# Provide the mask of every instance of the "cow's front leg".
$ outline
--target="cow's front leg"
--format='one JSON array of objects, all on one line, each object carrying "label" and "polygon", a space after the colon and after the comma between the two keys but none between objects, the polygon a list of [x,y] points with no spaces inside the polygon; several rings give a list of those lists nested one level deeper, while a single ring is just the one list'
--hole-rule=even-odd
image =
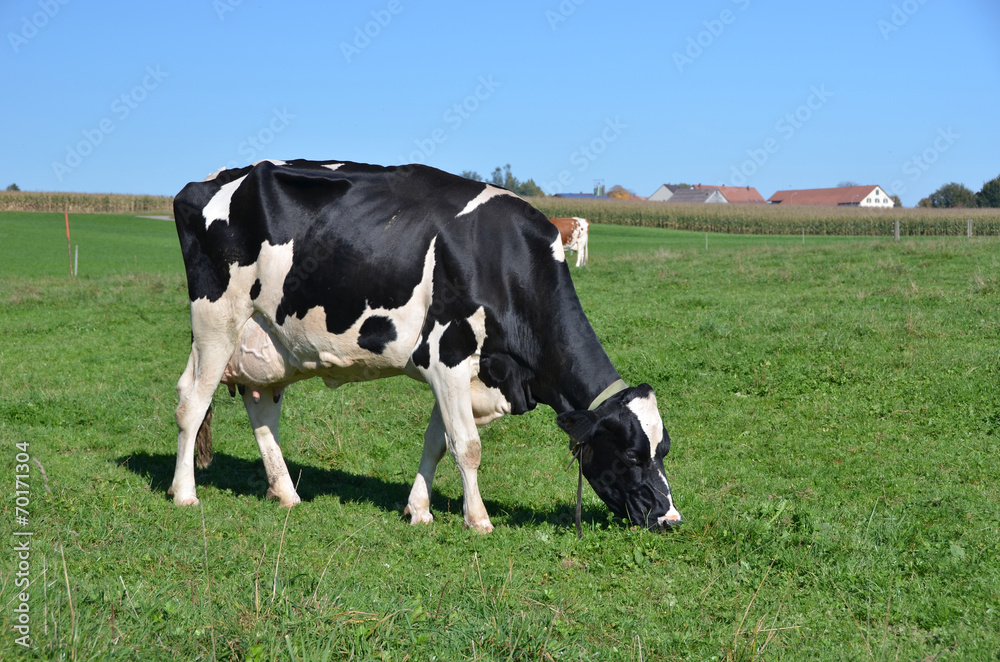
[{"label": "cow's front leg", "polygon": [[291,480],[288,470],[278,443],[278,428],[280,419],[281,395],[275,396],[275,391],[271,388],[258,388],[248,387],[243,390],[243,400],[260,450],[268,480],[269,486],[266,497],[277,499],[282,507],[290,507],[299,503],[300,499]]},{"label": "cow's front leg", "polygon": [[436,402],[431,415],[429,424],[424,436],[424,446],[417,475],[410,493],[404,515],[411,515],[411,524],[431,523],[433,519],[430,509],[431,488],[438,463],[443,456],[446,448],[446,435],[440,407]]},{"label": "cow's front leg", "polygon": [[469,362],[463,361],[451,368],[435,360],[432,355],[431,365],[423,372],[434,393],[444,426],[446,444],[456,461],[462,479],[464,498],[464,520],[466,525],[482,533],[492,532],[493,527],[480,494],[478,484],[478,470],[481,458],[481,445],[472,409],[470,383],[471,377]]}]

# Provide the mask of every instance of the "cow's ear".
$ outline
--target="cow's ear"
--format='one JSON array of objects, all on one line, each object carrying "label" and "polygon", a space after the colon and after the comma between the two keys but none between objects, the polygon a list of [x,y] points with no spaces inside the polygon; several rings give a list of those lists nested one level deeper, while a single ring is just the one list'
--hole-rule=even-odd
[{"label": "cow's ear", "polygon": [[557,419],[557,423],[570,437],[577,444],[585,444],[592,438],[597,424],[597,415],[593,412],[585,410],[572,410],[558,415]]}]

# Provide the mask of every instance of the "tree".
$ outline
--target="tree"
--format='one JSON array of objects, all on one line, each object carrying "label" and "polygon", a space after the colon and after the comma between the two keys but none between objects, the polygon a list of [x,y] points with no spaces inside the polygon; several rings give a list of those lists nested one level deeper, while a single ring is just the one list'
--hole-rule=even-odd
[{"label": "tree", "polygon": [[993,208],[1000,207],[1000,174],[997,177],[984,183],[982,188],[976,195],[976,202],[979,207],[989,207]]},{"label": "tree", "polygon": [[482,176],[477,173],[479,172],[466,170],[467,171],[462,171],[461,176],[465,178],[480,182],[484,181]]},{"label": "tree", "polygon": [[921,200],[918,205],[922,207],[944,208],[961,207],[972,207],[976,206],[976,195],[963,184],[952,182],[941,187],[929,196]]},{"label": "tree", "polygon": [[634,192],[631,191],[620,185],[614,185],[608,190],[607,195],[610,198],[627,200],[636,197]]},{"label": "tree", "polygon": [[521,196],[528,197],[540,197],[545,195],[543,190],[530,178],[522,183],[519,189],[516,193]]},{"label": "tree", "polygon": [[838,183],[837,188],[848,188],[852,187],[859,186],[856,182],[849,180],[845,180]]},{"label": "tree", "polygon": [[16,183],[11,183],[6,189],[6,191],[10,192],[14,192],[19,191],[21,190]]},{"label": "tree", "polygon": [[890,197],[893,202],[895,208],[900,208],[903,206],[901,200],[898,195],[894,195]]},{"label": "tree", "polygon": [[506,164],[503,168],[497,166],[492,173],[490,181],[495,186],[507,188],[512,191],[520,182],[512,174],[510,164]]},{"label": "tree", "polygon": [[491,176],[489,183],[499,187],[505,188],[518,195],[527,197],[544,195],[542,189],[531,179],[522,182],[515,177],[512,173],[510,164],[506,164],[503,168],[496,167]]}]

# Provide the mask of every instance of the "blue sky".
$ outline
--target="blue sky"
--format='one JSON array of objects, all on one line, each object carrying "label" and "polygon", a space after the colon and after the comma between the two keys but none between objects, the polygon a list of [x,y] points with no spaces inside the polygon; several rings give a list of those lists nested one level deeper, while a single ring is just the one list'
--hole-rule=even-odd
[{"label": "blue sky", "polygon": [[170,194],[224,166],[240,166],[261,158],[316,158],[391,164],[420,161],[455,173],[472,169],[483,175],[508,162],[519,179],[533,178],[547,193],[591,191],[596,179],[647,195],[666,182],[755,186],[766,198],[780,189],[835,186],[842,181],[881,185],[911,206],[943,184],[956,180],[975,190],[1000,172],[1000,4],[993,0],[891,0],[802,3],[735,0],[689,3],[552,0],[493,3],[380,0],[347,3],[262,0],[183,0],[167,3],[66,0],[5,0],[0,6],[0,63],[6,96],[0,108],[0,188],[14,182],[25,190]]}]

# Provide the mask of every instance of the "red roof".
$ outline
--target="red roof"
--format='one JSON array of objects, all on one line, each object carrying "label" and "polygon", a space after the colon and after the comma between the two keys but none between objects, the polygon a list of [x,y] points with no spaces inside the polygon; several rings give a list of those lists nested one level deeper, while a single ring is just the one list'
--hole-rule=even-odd
[{"label": "red roof", "polygon": [[731,203],[765,203],[766,201],[756,189],[751,187],[718,186],[698,185],[692,187],[698,189],[718,189],[726,199]]},{"label": "red roof", "polygon": [[857,205],[874,191],[878,187],[875,185],[858,186],[834,188],[779,191],[772,195],[768,202],[792,205],[823,205],[827,206],[848,205]]}]

